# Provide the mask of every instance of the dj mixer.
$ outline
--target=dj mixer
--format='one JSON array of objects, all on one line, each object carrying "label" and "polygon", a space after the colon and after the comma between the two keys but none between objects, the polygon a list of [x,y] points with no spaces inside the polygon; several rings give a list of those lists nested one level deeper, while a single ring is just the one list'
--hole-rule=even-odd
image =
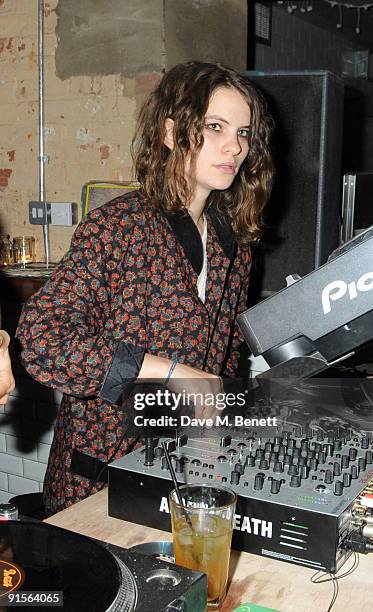
[{"label": "dj mixer", "polygon": [[338,427],[329,431],[318,428],[308,429],[296,424],[293,428],[268,432],[251,430],[248,436],[243,429],[228,428],[193,432],[179,432],[175,437],[154,439],[149,438],[144,446],[109,465],[109,512],[111,516],[165,530],[171,529],[167,497],[173,486],[161,442],[166,441],[178,482],[182,484],[206,483],[226,486],[237,493],[237,503],[232,548],[333,572],[347,559],[350,553],[343,545],[359,516],[372,513],[373,453],[373,439],[371,435],[358,434],[351,429]]}]

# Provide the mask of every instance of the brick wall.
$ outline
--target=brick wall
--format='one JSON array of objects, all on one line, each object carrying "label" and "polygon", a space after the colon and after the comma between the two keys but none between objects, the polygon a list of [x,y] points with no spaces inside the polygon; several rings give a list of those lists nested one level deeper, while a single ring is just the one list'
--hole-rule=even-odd
[{"label": "brick wall", "polygon": [[[78,76],[63,80],[56,76],[55,57],[57,38],[55,31],[57,21],[56,8],[57,0],[51,0],[46,4],[45,19],[45,130],[46,152],[50,159],[45,168],[47,200],[80,202],[81,186],[87,179],[124,180],[131,176],[131,163],[128,144],[133,131],[137,107],[145,92],[154,86],[154,74],[143,74],[141,80],[120,75],[92,76]],[[27,202],[38,198],[38,2],[27,0],[3,0],[0,4],[1,37],[0,44],[0,214],[1,233],[13,235],[35,234],[37,258],[41,262],[44,258],[42,231],[39,226],[29,226]],[[51,260],[58,261],[67,249],[72,235],[72,228],[50,227]]]}]

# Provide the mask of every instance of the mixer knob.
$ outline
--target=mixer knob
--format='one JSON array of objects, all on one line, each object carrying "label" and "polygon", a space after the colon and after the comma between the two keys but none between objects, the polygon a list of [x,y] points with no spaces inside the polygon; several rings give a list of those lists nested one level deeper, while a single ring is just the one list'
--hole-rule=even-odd
[{"label": "mixer knob", "polygon": [[324,440],[324,432],[323,432],[319,430],[317,433],[317,434],[316,438],[318,442],[320,442]]},{"label": "mixer knob", "polygon": [[239,483],[240,478],[241,474],[240,473],[236,471],[232,471],[231,474],[230,483],[233,485],[238,485]]},{"label": "mixer knob", "polygon": [[194,459],[190,462],[195,466],[199,466],[201,465],[201,461],[198,459]]},{"label": "mixer knob", "polygon": [[175,461],[175,472],[178,473],[182,473],[183,471],[183,462],[181,458],[177,458]]},{"label": "mixer knob", "polygon": [[317,453],[321,452],[322,448],[322,445],[319,443],[315,443],[314,448],[315,452]]},{"label": "mixer knob", "polygon": [[195,471],[195,476],[199,476],[199,471]]},{"label": "mixer knob", "polygon": [[343,474],[343,483],[344,487],[349,487],[351,483],[351,474],[350,474],[346,472],[346,473]]},{"label": "mixer knob", "polygon": [[301,480],[299,476],[297,475],[292,475],[290,481],[290,487],[300,487],[301,485]]},{"label": "mixer knob", "polygon": [[300,449],[295,447],[293,448],[293,452],[292,456],[295,457],[293,458],[300,457],[301,453]]},{"label": "mixer knob", "polygon": [[349,450],[349,457],[351,461],[355,461],[357,454],[357,449],[351,447]]},{"label": "mixer knob", "polygon": [[340,451],[342,448],[342,444],[341,440],[335,440],[334,445],[334,447],[336,451]]},{"label": "mixer knob", "polygon": [[326,487],[324,486],[326,485],[320,484],[316,486],[315,489],[317,492],[321,492],[321,493],[325,491]]},{"label": "mixer knob", "polygon": [[281,436],[275,436],[274,439],[274,444],[279,445],[281,445],[283,440]]},{"label": "mixer knob", "polygon": [[303,466],[307,464],[307,461],[305,457],[300,457],[298,461],[298,466],[302,467]]},{"label": "mixer knob", "polygon": [[298,467],[294,464],[289,467],[288,474],[291,476],[298,475]]},{"label": "mixer knob", "polygon": [[271,483],[271,493],[276,494],[278,494],[280,490],[281,485],[281,481],[274,479],[273,479]]},{"label": "mixer knob", "polygon": [[244,472],[244,466],[240,463],[236,463],[234,467],[234,471],[238,472],[241,476]]},{"label": "mixer knob", "polygon": [[326,452],[326,455],[329,456],[333,456],[334,449],[334,445],[330,443],[324,445],[324,452]]},{"label": "mixer knob", "polygon": [[211,479],[213,479],[213,474],[209,474],[208,478]]},{"label": "mixer knob", "polygon": [[293,435],[297,438],[301,438],[303,434],[301,426],[295,426],[293,429]]},{"label": "mixer knob", "polygon": [[174,440],[170,440],[166,442],[166,446],[169,453],[171,453],[175,451],[176,449],[176,441]]},{"label": "mixer knob", "polygon": [[373,460],[373,451],[369,450],[365,453],[366,464],[372,464]]},{"label": "mixer knob", "polygon": [[311,471],[316,471],[317,469],[318,463],[317,459],[313,458],[309,460],[309,467]]},{"label": "mixer knob", "polygon": [[346,441],[350,441],[352,437],[352,434],[351,429],[347,429],[345,432],[345,437]]},{"label": "mixer knob", "polygon": [[260,473],[257,473],[254,480],[254,490],[262,490],[264,482],[264,475]]},{"label": "mixer knob", "polygon": [[255,453],[255,455],[256,459],[260,459],[264,457],[264,449],[257,449]]},{"label": "mixer knob", "polygon": [[185,434],[181,434],[183,435],[178,436],[176,440],[176,445],[179,447],[186,445],[188,440],[188,436]]},{"label": "mixer knob", "polygon": [[356,465],[352,465],[351,468],[350,472],[351,474],[351,478],[354,479],[358,478],[359,472],[358,467]]},{"label": "mixer knob", "polygon": [[267,460],[263,458],[260,461],[259,465],[259,469],[264,470],[265,470],[269,469],[269,465],[268,460]]},{"label": "mixer knob", "polygon": [[281,446],[278,444],[274,444],[273,447],[273,452],[277,453],[278,454],[280,450]]},{"label": "mixer knob", "polygon": [[232,437],[229,435],[225,436],[223,436],[220,441],[220,446],[225,447],[229,446],[231,443]]},{"label": "mixer knob", "polygon": [[327,434],[327,438],[328,442],[333,443],[335,439],[335,435],[334,431],[329,431]]},{"label": "mixer knob", "polygon": [[292,465],[292,457],[288,455],[286,455],[284,459],[284,465],[290,465],[288,466]]},{"label": "mixer knob", "polygon": [[166,457],[162,457],[161,465],[161,469],[164,470],[169,470],[168,465]]},{"label": "mixer knob", "polygon": [[339,463],[337,462],[335,462],[333,468],[333,472],[334,476],[340,476],[341,474],[341,467]]},{"label": "mixer knob", "polygon": [[277,461],[278,462],[275,462],[273,470],[276,473],[282,473],[283,471],[283,464],[281,462]]},{"label": "mixer knob", "polygon": [[307,451],[309,448],[309,441],[306,439],[302,439],[301,442],[301,450],[303,451]]},{"label": "mixer knob", "polygon": [[284,430],[282,433],[282,435],[284,439],[284,440],[288,440],[289,439],[291,435],[290,431]]},{"label": "mixer knob", "polygon": [[349,467],[349,465],[350,459],[348,455],[344,454],[341,458],[341,465],[342,469],[345,469]]},{"label": "mixer knob", "polygon": [[289,438],[287,441],[287,448],[289,453],[289,449],[294,447],[296,444],[294,439],[293,438]]},{"label": "mixer knob", "polygon": [[247,457],[247,465],[250,467],[254,467],[255,465],[255,457],[250,455],[250,456]]},{"label": "mixer knob", "polygon": [[231,456],[232,457],[237,454],[237,450],[233,448],[231,449],[229,449],[228,452]]},{"label": "mixer knob", "polygon": [[246,448],[247,445],[243,442],[239,442],[237,445],[237,447],[241,450],[245,448]]},{"label": "mixer knob", "polygon": [[361,441],[361,448],[363,449],[367,449],[369,446],[369,438],[366,436],[364,436]]},{"label": "mixer knob", "polygon": [[144,466],[150,467],[149,466],[154,466],[154,452],[153,439],[149,438],[147,438],[145,444],[145,449]]},{"label": "mixer knob", "polygon": [[162,447],[157,446],[154,450],[154,457],[158,459],[162,457],[164,453],[164,451]]},{"label": "mixer knob", "polygon": [[303,479],[307,479],[309,474],[309,467],[307,465],[303,465],[301,469],[301,478]]},{"label": "mixer knob", "polygon": [[310,459],[315,458],[316,454],[317,453],[313,450],[308,450],[306,455],[307,459]]},{"label": "mixer knob", "polygon": [[208,464],[207,463],[203,463],[202,467],[205,468],[209,467],[208,466]]},{"label": "mixer knob", "polygon": [[342,481],[337,480],[334,485],[334,494],[338,496],[341,496],[343,491],[343,485]]},{"label": "mixer knob", "polygon": [[332,471],[328,469],[325,472],[324,482],[327,484],[331,484],[333,481],[333,476]]},{"label": "mixer knob", "polygon": [[318,454],[318,459],[319,463],[325,463],[326,459],[326,457],[327,457],[325,452],[323,451]]},{"label": "mixer knob", "polygon": [[275,463],[278,459],[278,454],[274,452],[271,452],[269,459],[270,463]]},{"label": "mixer knob", "polygon": [[271,452],[272,450],[272,446],[271,442],[266,442],[264,448],[265,452]]},{"label": "mixer knob", "polygon": [[358,460],[358,467],[360,472],[365,470],[366,468],[366,459],[364,457],[360,457]]},{"label": "mixer knob", "polygon": [[219,455],[217,458],[217,461],[220,463],[226,462],[227,461],[227,457],[223,455]]},{"label": "mixer knob", "polygon": [[214,464],[209,464],[208,467],[210,469],[214,469]]},{"label": "mixer knob", "polygon": [[227,477],[225,476],[223,476],[221,480],[224,484],[225,483],[227,482]]}]

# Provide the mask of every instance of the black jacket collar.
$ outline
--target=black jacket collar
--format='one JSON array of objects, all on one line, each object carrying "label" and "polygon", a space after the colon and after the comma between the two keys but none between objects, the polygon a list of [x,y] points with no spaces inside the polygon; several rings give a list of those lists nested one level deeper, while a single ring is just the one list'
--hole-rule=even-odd
[{"label": "black jacket collar", "polygon": [[[203,264],[203,250],[201,237],[197,227],[189,214],[185,213],[172,214],[162,210],[184,250],[195,272],[200,275]],[[224,253],[229,260],[233,261],[236,255],[237,245],[229,221],[216,211],[216,207],[212,206],[208,209],[207,214],[217,234],[221,246]]]}]

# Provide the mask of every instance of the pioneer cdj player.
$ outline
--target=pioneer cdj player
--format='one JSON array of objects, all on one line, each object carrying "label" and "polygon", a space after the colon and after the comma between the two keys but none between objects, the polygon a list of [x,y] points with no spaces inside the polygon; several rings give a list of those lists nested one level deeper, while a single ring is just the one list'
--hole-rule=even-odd
[{"label": "pioneer cdj player", "polygon": [[[297,425],[277,432],[250,431],[248,436],[243,429],[231,429],[199,430],[199,435],[182,433],[166,440],[179,483],[207,483],[224,485],[234,490],[238,497],[232,546],[237,549],[319,569],[335,572],[351,553],[343,547],[346,537],[353,530],[356,515],[372,511],[364,505],[373,492],[373,441],[371,436],[358,434],[350,429],[337,428],[326,431],[320,427],[309,430]],[[109,465],[109,495],[108,510],[110,516],[169,531],[171,527],[167,496],[173,487],[160,439],[138,449]]]}]

